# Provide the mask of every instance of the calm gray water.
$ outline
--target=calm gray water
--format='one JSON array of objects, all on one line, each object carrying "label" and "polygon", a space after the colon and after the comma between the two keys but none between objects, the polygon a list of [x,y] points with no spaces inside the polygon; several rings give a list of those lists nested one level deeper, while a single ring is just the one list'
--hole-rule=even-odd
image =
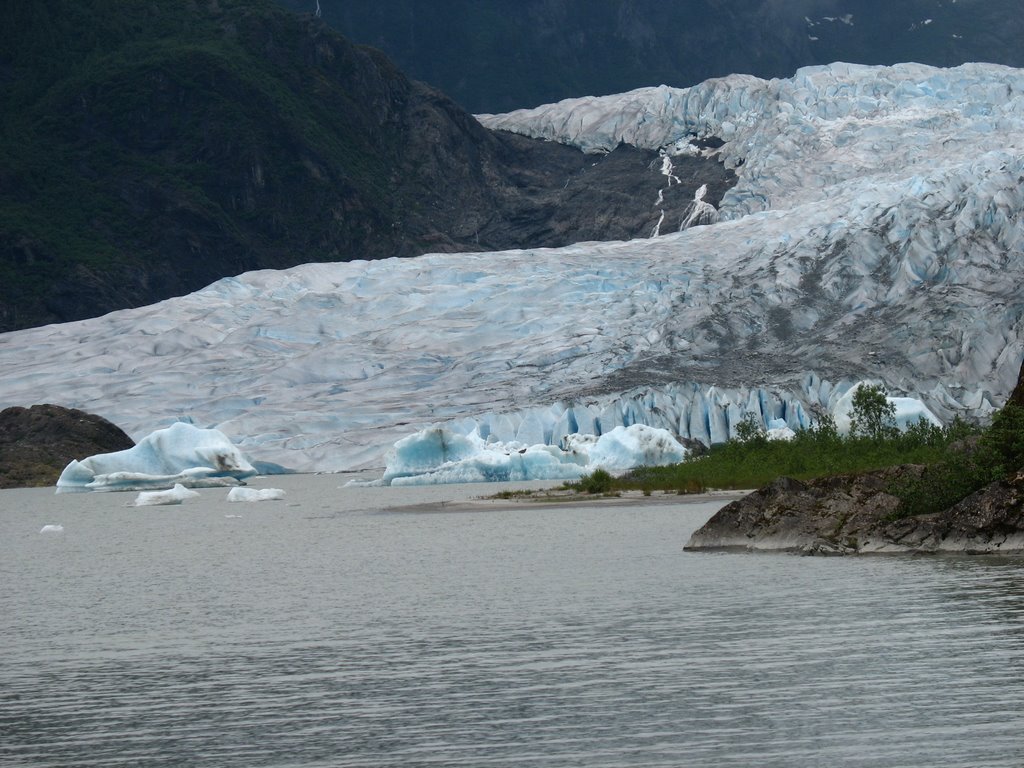
[{"label": "calm gray water", "polygon": [[[417,511],[380,508],[470,494],[470,490],[339,489],[336,477],[306,477],[263,482],[289,490],[286,501],[228,505],[225,490],[204,490],[201,501],[177,507],[125,508],[133,494],[54,496],[48,491],[0,491],[0,765],[23,766],[1024,766],[1024,560],[882,557],[833,559],[683,553],[685,539],[721,504],[672,502],[623,506]],[[46,523],[63,523],[64,534],[39,534]]]}]

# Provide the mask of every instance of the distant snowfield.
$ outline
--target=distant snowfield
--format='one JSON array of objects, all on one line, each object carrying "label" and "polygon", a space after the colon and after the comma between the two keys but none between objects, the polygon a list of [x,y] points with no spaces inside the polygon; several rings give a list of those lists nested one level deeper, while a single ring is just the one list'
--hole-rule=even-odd
[{"label": "distant snowfield", "polygon": [[613,97],[579,99],[502,116],[481,116],[490,125],[600,150],[624,141],[651,148],[672,147],[692,136],[725,139],[721,155],[740,175],[722,203],[719,223],[641,241],[578,244],[564,248],[301,266],[228,278],[188,296],[87,321],[0,335],[0,407],[50,402],[100,413],[137,438],[180,419],[224,431],[250,458],[308,471],[381,466],[393,442],[433,423],[526,443],[554,442],[569,432],[606,431],[621,424],[648,423],[697,440],[722,440],[746,411],[801,427],[816,407],[831,408],[855,380],[882,380],[893,392],[921,397],[938,416],[984,415],[1006,398],[1021,366],[1024,259],[1024,70],[973,64],[946,71],[912,64],[885,68],[837,65],[802,70],[793,79],[768,81],[737,75],[687,89],[651,88]]}]

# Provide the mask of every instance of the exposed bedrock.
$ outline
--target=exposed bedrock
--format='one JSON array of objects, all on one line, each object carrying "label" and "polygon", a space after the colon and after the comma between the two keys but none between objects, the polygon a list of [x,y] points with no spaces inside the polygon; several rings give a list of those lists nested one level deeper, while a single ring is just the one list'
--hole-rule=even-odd
[{"label": "exposed bedrock", "polygon": [[1024,554],[1024,472],[1017,472],[1008,479],[991,484],[943,512],[894,520],[899,501],[888,489],[898,481],[919,477],[924,467],[907,465],[864,474],[836,476],[805,482],[784,477],[723,508],[689,539],[685,550],[771,551],[826,555],[915,552],[921,553]]}]

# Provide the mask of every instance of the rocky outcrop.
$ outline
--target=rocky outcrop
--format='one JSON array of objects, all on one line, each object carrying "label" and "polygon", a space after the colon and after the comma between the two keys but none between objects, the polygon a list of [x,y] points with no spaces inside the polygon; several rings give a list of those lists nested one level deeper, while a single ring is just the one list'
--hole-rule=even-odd
[{"label": "rocky outcrop", "polygon": [[83,411],[49,404],[28,407],[11,407],[0,411],[0,488],[54,486],[62,470],[74,459],[80,460],[92,455],[123,450],[134,446],[134,442],[120,428],[103,418]]},{"label": "rocky outcrop", "polygon": [[984,488],[941,513],[902,518],[897,517],[899,499],[888,490],[900,482],[921,478],[924,466],[906,465],[863,474],[837,476],[803,482],[784,477],[724,507],[691,537],[685,548],[689,551],[713,550],[786,552],[826,555],[909,552],[924,553],[1008,554],[1024,552],[1024,471]]}]

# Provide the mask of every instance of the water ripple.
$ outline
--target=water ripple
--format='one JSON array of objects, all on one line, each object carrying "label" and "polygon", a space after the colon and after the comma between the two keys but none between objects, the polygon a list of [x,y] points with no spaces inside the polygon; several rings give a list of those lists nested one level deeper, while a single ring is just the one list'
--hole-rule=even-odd
[{"label": "water ripple", "polygon": [[58,546],[19,535],[35,524],[27,513],[0,517],[3,569],[0,680],[0,763],[21,766],[726,766],[1017,766],[1024,762],[1024,584],[1021,561],[943,558],[823,558],[683,554],[680,544],[709,514],[707,507],[652,505],[644,508],[572,509],[414,515],[337,514],[312,518],[262,511],[251,525],[230,527],[217,517],[136,517],[128,530],[122,509],[91,517]]}]

